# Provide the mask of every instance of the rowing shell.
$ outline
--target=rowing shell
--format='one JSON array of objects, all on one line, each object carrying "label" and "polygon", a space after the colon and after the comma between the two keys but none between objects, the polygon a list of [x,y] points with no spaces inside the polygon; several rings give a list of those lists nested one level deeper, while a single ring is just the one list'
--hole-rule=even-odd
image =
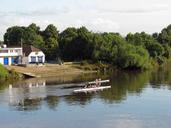
[{"label": "rowing shell", "polygon": [[86,88],[75,90],[73,91],[76,92],[85,92],[94,91],[108,89],[112,87],[110,86],[105,86],[101,87],[97,87],[91,88]]},{"label": "rowing shell", "polygon": [[[100,83],[106,83],[111,81],[109,80],[100,80],[102,81],[97,81]],[[93,82],[88,82],[88,84],[96,84],[97,82],[95,81],[91,81]]]}]

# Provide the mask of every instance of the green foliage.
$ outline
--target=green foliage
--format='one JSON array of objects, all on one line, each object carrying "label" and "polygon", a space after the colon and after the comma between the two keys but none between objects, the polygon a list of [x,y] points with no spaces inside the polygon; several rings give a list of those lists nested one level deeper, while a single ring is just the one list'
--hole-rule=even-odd
[{"label": "green foliage", "polygon": [[49,24],[45,30],[44,32],[43,30],[43,35],[42,33],[45,43],[44,48],[42,48],[46,55],[47,60],[53,60],[57,59],[59,55],[58,42],[58,31],[56,27],[54,25],[50,24],[50,26]]},{"label": "green foliage", "polygon": [[13,69],[9,71],[8,79],[14,79],[12,80],[19,79],[21,76]]},{"label": "green foliage", "polygon": [[4,68],[3,65],[0,64],[0,79],[4,79],[8,77],[9,73],[8,73],[7,69]]},{"label": "green foliage", "polygon": [[126,43],[125,39],[118,34],[116,33],[103,33],[101,34],[95,34],[94,37],[93,41],[95,45],[94,48],[93,57],[95,60],[102,61],[110,63],[112,63],[113,59],[114,61],[117,55],[118,49],[117,50],[117,45],[124,45]]},{"label": "green foliage", "polygon": [[8,29],[4,36],[4,41],[9,45],[20,45],[21,41],[25,44],[30,44],[36,47],[41,49],[46,55],[46,60],[58,60],[60,59],[68,61],[83,60],[90,60],[95,63],[101,62],[102,63],[112,64],[113,65],[121,68],[142,69],[150,67],[150,64],[156,63],[161,64],[165,62],[165,58],[171,58],[171,25],[161,31],[161,33],[155,33],[151,35],[144,32],[134,34],[130,33],[124,38],[118,33],[94,33],[90,31],[85,27],[76,28],[72,27],[67,28],[63,32],[59,33],[56,27],[51,24],[47,26],[45,30],[41,31],[39,26],[33,23],[27,27],[23,27],[15,26]]},{"label": "green foliage", "polygon": [[162,56],[164,53],[164,49],[161,44],[157,43],[152,43],[147,46],[147,50],[149,51],[150,56],[154,58],[158,56]]},{"label": "green foliage", "polygon": [[91,32],[90,32],[84,27],[82,27],[77,29],[75,28],[68,28],[61,33],[60,36],[59,46],[61,54],[62,57],[66,60],[79,60],[90,59],[92,54],[93,48],[92,40],[92,36]]},{"label": "green foliage", "polygon": [[4,36],[4,42],[10,46],[21,46],[21,43],[24,44],[28,45],[32,45],[38,48],[39,48],[45,52],[47,59],[54,60],[58,57],[58,51],[59,53],[58,46],[58,33],[57,28],[53,25],[52,24],[48,25],[46,29],[44,31],[40,31],[40,27],[33,23],[27,27],[25,27],[15,26],[8,29]]},{"label": "green foliage", "polygon": [[165,62],[165,58],[161,56],[158,56],[157,59],[158,64],[160,65],[164,63]]},{"label": "green foliage", "polygon": [[144,69],[148,68],[149,64],[149,55],[147,51],[143,47],[131,45],[129,44],[124,45],[126,46],[119,46],[118,49],[118,53],[117,57],[118,56],[115,63],[117,63],[119,67],[123,68],[126,69],[124,68],[137,69]]},{"label": "green foliage", "polygon": [[14,27],[8,28],[7,31],[4,36],[4,42],[8,44],[8,45],[12,45],[12,46],[16,45],[20,45],[22,36],[24,31],[25,27],[21,27],[15,26]]},{"label": "green foliage", "polygon": [[[147,34],[144,32],[140,33],[137,33],[133,34],[129,33],[126,38],[126,39],[129,43],[137,46],[141,46],[144,47],[147,51],[148,49],[148,52],[150,56],[151,57],[158,60],[163,60],[161,59],[156,59],[159,58],[163,58],[163,56],[168,58],[169,56],[170,58],[170,49],[166,46],[162,45],[157,41],[158,37],[158,35],[159,34],[155,33],[151,36],[152,35]],[[158,61],[160,65],[161,64],[160,61]],[[166,50],[168,51],[165,51]]]},{"label": "green foliage", "polygon": [[158,41],[162,44],[169,44],[167,45],[171,46],[171,25],[167,26],[169,27],[163,29],[159,35],[158,37]]},{"label": "green foliage", "polygon": [[164,52],[163,56],[167,58],[168,60],[171,56],[171,46],[170,48],[168,44],[164,44],[163,46],[164,50]]}]

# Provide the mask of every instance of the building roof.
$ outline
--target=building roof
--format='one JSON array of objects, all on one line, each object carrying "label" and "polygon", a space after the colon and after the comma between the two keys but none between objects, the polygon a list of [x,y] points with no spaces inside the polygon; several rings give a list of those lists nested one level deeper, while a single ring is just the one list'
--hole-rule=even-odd
[{"label": "building roof", "polygon": [[40,52],[41,50],[32,46],[33,45],[26,45],[24,46],[23,47],[23,54],[26,56],[30,56],[28,55],[32,52]]}]

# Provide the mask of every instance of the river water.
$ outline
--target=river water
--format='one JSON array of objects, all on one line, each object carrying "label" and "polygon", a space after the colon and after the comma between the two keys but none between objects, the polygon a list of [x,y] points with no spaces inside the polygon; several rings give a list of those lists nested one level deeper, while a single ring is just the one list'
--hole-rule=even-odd
[{"label": "river water", "polygon": [[[168,68],[163,69],[161,68],[156,70],[142,73],[138,72],[131,72],[117,71],[113,73],[100,75],[93,74],[91,75],[69,76],[46,79],[30,79],[23,81],[19,81],[12,83],[1,83],[0,90],[0,128],[171,128],[171,72]],[[85,93],[73,93],[73,90],[81,87],[81,85],[88,81],[91,81],[99,77],[106,79],[110,79],[110,83],[105,85],[111,85],[113,88],[97,92]]]}]

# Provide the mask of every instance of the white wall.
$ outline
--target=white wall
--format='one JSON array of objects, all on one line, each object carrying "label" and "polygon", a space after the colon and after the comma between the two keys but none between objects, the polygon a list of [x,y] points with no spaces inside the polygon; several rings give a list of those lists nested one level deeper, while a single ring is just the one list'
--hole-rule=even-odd
[{"label": "white wall", "polygon": [[41,52],[31,52],[28,57],[28,62],[30,63],[31,62],[31,58],[32,56],[36,57],[36,62],[38,62],[38,56],[43,56],[43,64],[45,61],[45,54],[44,53],[40,51]]},{"label": "white wall", "polygon": [[[8,57],[8,65],[12,65],[12,57]],[[4,57],[0,57],[0,62],[3,66],[4,64]]]},{"label": "white wall", "polygon": [[4,64],[4,57],[8,57],[8,62],[10,66],[12,63],[12,57],[22,56],[22,48],[0,48],[1,52],[0,53],[0,63],[3,64]]},{"label": "white wall", "polygon": [[[1,48],[0,50],[8,50],[8,52],[6,53],[0,53],[0,56],[4,57],[5,56],[7,57],[11,56],[9,57],[16,56],[22,56],[22,48]],[[12,49],[13,52],[11,52]]]},{"label": "white wall", "polygon": [[4,60],[3,57],[0,57],[0,64],[4,64]]}]

